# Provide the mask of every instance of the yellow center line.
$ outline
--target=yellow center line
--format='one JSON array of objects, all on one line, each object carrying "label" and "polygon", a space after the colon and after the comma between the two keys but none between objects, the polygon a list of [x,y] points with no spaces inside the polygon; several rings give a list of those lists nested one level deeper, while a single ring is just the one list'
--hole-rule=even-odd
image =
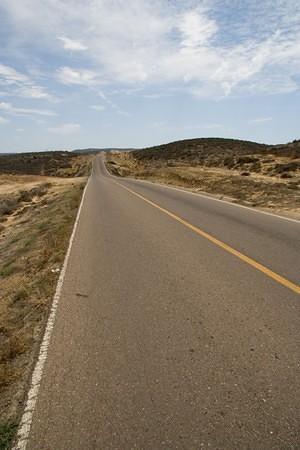
[{"label": "yellow center line", "polygon": [[268,268],[251,258],[247,256],[218,239],[197,227],[168,210],[160,206],[154,202],[148,199],[142,195],[128,188],[121,184],[114,181],[114,183],[118,185],[124,189],[167,215],[178,222],[182,224],[186,227],[190,229],[199,235],[205,238],[219,247],[238,258],[279,283],[289,289],[298,294],[300,294],[300,286],[292,282]]}]

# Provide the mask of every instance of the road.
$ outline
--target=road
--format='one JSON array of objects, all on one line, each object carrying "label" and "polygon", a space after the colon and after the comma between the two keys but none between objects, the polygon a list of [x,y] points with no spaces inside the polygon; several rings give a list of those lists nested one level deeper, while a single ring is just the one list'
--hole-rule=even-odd
[{"label": "road", "polygon": [[102,158],[97,156],[88,185],[63,285],[55,322],[26,450],[159,449],[300,449],[300,379],[299,375],[300,339],[299,315],[300,222],[291,221],[186,192],[144,182],[113,177],[107,173]]}]

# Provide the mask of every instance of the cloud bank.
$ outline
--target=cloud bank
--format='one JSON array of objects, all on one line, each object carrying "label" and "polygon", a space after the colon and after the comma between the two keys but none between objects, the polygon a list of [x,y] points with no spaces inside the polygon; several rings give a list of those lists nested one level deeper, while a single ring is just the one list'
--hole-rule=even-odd
[{"label": "cloud bank", "polygon": [[[64,58],[61,52],[81,54],[83,59],[62,64],[53,71],[53,77],[62,84],[79,85],[90,87],[99,85],[146,86],[163,86],[174,89],[181,89],[200,97],[217,97],[255,93],[272,94],[291,92],[299,89],[300,57],[300,3],[295,0],[241,0],[234,2],[227,0],[186,1],[130,0],[123,2],[115,0],[44,0],[2,0],[0,9],[7,19],[11,30],[24,47],[41,54],[46,51]],[[5,66],[0,66],[0,75],[5,82],[14,85],[19,95],[46,99],[49,94],[41,87],[32,83],[21,74]]]}]

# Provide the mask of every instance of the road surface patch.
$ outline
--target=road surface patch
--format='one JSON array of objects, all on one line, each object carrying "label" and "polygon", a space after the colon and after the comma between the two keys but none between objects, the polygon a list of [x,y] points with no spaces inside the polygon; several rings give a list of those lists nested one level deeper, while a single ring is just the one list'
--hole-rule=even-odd
[{"label": "road surface patch", "polygon": [[277,282],[287,288],[300,295],[300,286],[294,283],[253,259],[235,249],[222,241],[218,239],[182,218],[145,197],[144,196],[117,182],[113,181],[116,184],[147,203],[156,208],[178,222],[182,224],[193,231],[197,234],[205,238],[219,247],[243,261]]}]

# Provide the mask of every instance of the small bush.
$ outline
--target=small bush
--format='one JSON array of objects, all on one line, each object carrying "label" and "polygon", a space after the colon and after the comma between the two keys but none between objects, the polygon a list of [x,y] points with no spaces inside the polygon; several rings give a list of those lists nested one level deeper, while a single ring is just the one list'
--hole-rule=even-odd
[{"label": "small bush", "polygon": [[8,422],[9,423],[0,423],[0,450],[8,450],[11,446],[12,441],[14,437],[15,433],[17,429],[17,424]]},{"label": "small bush", "polygon": [[34,197],[41,197],[45,195],[50,187],[52,186],[51,183],[47,182],[48,183],[43,183],[35,187],[30,190],[25,190],[20,192],[19,199],[18,197],[19,202],[31,202]]},{"label": "small bush", "polygon": [[0,364],[4,364],[12,360],[26,351],[27,347],[26,342],[22,336],[18,335],[14,336],[11,336],[7,341],[1,350],[0,357]]},{"label": "small bush", "polygon": [[0,353],[0,388],[9,385],[9,384],[13,378],[13,371],[12,369],[7,362],[2,361],[2,357]]},{"label": "small bush", "polygon": [[251,156],[240,156],[242,157],[238,157],[237,162],[238,164],[242,164],[255,163],[259,162],[259,159],[255,157]]},{"label": "small bush", "polygon": [[44,183],[34,188],[30,191],[33,197],[38,196],[36,197],[41,197],[45,195],[47,193],[49,185],[51,186],[51,184],[49,183]]},{"label": "small bush", "polygon": [[28,292],[25,288],[21,288],[13,295],[12,299],[13,303],[19,302],[28,298]]},{"label": "small bush", "polygon": [[50,222],[45,221],[40,223],[37,226],[38,230],[42,232],[48,231],[51,226],[49,223]]},{"label": "small bush", "polygon": [[251,163],[248,167],[250,171],[255,172],[260,172],[261,168],[261,164],[259,161],[255,163]]},{"label": "small bush", "polygon": [[31,192],[29,191],[20,191],[19,198],[18,197],[19,202],[31,202],[32,198]]},{"label": "small bush", "polygon": [[0,276],[2,277],[6,277],[11,275],[17,272],[18,271],[18,267],[15,265],[11,263],[8,263],[3,265],[0,271]]},{"label": "small bush", "polygon": [[298,190],[299,188],[298,184],[299,183],[295,182],[296,183],[290,182],[287,187],[290,189],[294,190]]},{"label": "small bush", "polygon": [[18,200],[15,198],[9,198],[5,199],[0,199],[0,217],[2,216],[9,215],[12,213],[17,209],[18,205]]},{"label": "small bush", "polygon": [[281,173],[286,172],[295,171],[298,169],[300,169],[300,163],[296,161],[292,162],[284,164],[277,164],[274,169],[275,172],[277,173]]},{"label": "small bush", "polygon": [[229,169],[233,168],[235,164],[235,162],[234,157],[230,156],[229,156],[224,159],[224,166],[228,168]]}]

